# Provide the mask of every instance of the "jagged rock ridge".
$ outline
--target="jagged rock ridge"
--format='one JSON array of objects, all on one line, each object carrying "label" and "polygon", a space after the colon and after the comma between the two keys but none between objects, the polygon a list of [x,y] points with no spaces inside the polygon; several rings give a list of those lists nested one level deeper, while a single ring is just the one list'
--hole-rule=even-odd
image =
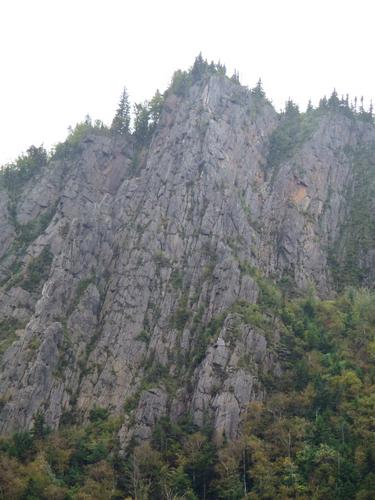
[{"label": "jagged rock ridge", "polygon": [[[264,377],[278,377],[282,336],[276,318],[268,318],[266,325],[243,313],[241,304],[256,304],[266,279],[276,280],[297,290],[313,284],[321,295],[334,294],[335,280],[354,255],[364,284],[372,284],[375,253],[371,244],[348,252],[345,229],[354,218],[358,170],[356,159],[375,146],[375,126],[333,110],[313,114],[303,125],[305,134],[277,164],[271,151],[283,122],[270,103],[222,75],[214,75],[198,80],[183,94],[168,92],[157,127],[147,147],[139,150],[132,137],[86,134],[76,155],[53,159],[26,183],[16,201],[4,189],[0,194],[1,231],[0,244],[1,270],[0,315],[13,326],[2,360],[0,380],[1,411],[0,428],[3,433],[31,426],[36,411],[43,411],[48,424],[54,427],[73,418],[84,419],[95,405],[124,416],[120,437],[124,447],[132,436],[147,440],[156,421],[165,414],[174,419],[191,412],[195,424],[213,423],[217,438],[235,437],[248,401],[265,397]],[[367,188],[373,186],[372,154],[366,155]],[[19,234],[32,226],[34,230],[24,246],[19,244]],[[368,206],[370,221],[375,207]]]}]

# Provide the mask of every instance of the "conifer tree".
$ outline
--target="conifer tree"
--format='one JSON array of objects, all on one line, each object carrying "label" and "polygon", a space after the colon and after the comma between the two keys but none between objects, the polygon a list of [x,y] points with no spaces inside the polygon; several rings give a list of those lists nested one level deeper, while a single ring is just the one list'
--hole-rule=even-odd
[{"label": "conifer tree", "polygon": [[236,83],[240,83],[239,76],[239,72],[236,70],[234,70],[234,72],[231,78],[232,81]]},{"label": "conifer tree", "polygon": [[328,103],[327,98],[325,95],[324,97],[320,99],[319,104],[319,109],[327,109]]},{"label": "conifer tree", "polygon": [[46,437],[49,432],[49,429],[45,422],[45,418],[42,412],[40,410],[33,416],[34,424],[32,430],[32,434],[35,438],[40,439]]},{"label": "conifer tree", "polygon": [[285,106],[285,114],[292,116],[293,115],[299,115],[299,109],[298,105],[293,102],[292,99],[289,98],[286,103]]},{"label": "conifer tree", "polygon": [[260,77],[256,85],[251,91],[253,95],[257,97],[263,98],[265,97],[265,93],[263,89],[261,78]]},{"label": "conifer tree", "polygon": [[129,98],[126,87],[124,87],[119,103],[116,113],[111,126],[111,130],[121,135],[127,134],[129,132],[130,124],[130,107]]},{"label": "conifer tree", "polygon": [[362,95],[360,101],[361,102],[360,107],[360,113],[364,113],[364,98]]},{"label": "conifer tree", "polygon": [[150,113],[149,104],[147,101],[144,103],[136,103],[134,106],[134,135],[139,145],[144,145],[147,141],[149,137],[150,127],[149,129]]},{"label": "conifer tree", "polygon": [[338,109],[339,107],[340,102],[338,96],[336,89],[334,89],[329,99],[328,100],[328,104],[329,108],[334,109]]},{"label": "conifer tree", "polygon": [[219,60],[216,66],[216,70],[217,74],[226,76],[226,66],[222,64],[221,64],[220,60]]},{"label": "conifer tree", "polygon": [[160,116],[164,100],[164,98],[158,89],[155,94],[149,103],[149,113],[152,125],[156,126]]},{"label": "conifer tree", "polygon": [[195,82],[201,79],[204,75],[207,70],[208,66],[207,60],[206,62],[202,57],[202,53],[199,53],[195,60],[191,70],[191,74],[194,82]]}]

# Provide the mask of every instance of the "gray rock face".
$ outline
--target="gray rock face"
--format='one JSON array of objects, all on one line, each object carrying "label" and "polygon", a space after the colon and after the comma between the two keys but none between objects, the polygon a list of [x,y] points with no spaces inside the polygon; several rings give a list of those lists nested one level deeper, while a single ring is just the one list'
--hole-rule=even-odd
[{"label": "gray rock face", "polygon": [[[55,160],[27,184],[15,210],[19,225],[28,225],[42,216],[50,218],[44,230],[30,243],[20,261],[20,274],[48,248],[53,258],[38,289],[30,291],[24,289],[20,279],[13,286],[11,246],[16,236],[8,210],[7,193],[0,192],[1,233],[0,238],[1,275],[0,316],[13,317],[27,325],[2,357],[0,380],[0,431],[5,433],[32,426],[33,415],[41,409],[53,428],[70,415],[84,420],[95,405],[125,417],[120,437],[124,447],[132,435],[141,440],[149,438],[153,426],[162,415],[177,419],[190,411],[196,424],[213,423],[217,440],[236,437],[241,417],[250,401],[265,397],[262,375],[279,376],[280,370],[275,348],[280,336],[277,325],[267,334],[230,308],[241,300],[255,305],[260,291],[256,279],[243,269],[257,268],[262,275],[278,279],[286,275],[301,289],[314,282],[320,294],[332,293],[332,277],[328,263],[330,245],[340,237],[340,229],[348,214],[348,193],[353,177],[352,165],[346,151],[375,141],[374,127],[328,111],[320,117],[309,137],[271,173],[266,168],[272,135],[280,121],[271,105],[225,77],[213,76],[192,86],[186,96],[169,95],[147,151],[136,155],[131,138],[90,135],[82,143],[82,152],[73,159]],[[363,258],[374,259],[374,249]],[[217,329],[211,326],[220,317]]]},{"label": "gray rock face", "polygon": [[208,348],[203,362],[197,369],[197,384],[193,395],[191,407],[194,420],[198,425],[203,426],[206,420],[213,421],[217,441],[221,441],[224,437],[235,438],[240,421],[240,415],[245,411],[249,401],[263,399],[264,391],[259,380],[260,373],[270,373],[277,378],[279,374],[279,366],[277,360],[270,351],[266,338],[257,332],[250,326],[242,324],[242,319],[240,315],[228,315],[220,332],[216,342]]}]

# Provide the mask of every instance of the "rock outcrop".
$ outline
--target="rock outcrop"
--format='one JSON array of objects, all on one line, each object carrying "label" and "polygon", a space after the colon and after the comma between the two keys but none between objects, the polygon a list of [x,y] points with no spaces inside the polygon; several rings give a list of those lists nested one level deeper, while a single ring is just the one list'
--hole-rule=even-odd
[{"label": "rock outcrop", "polygon": [[[335,272],[331,265],[344,266],[348,257],[342,229],[353,217],[358,152],[374,147],[375,126],[337,111],[315,112],[305,127],[303,138],[278,164],[269,160],[277,132],[284,124],[269,102],[223,76],[215,75],[196,81],[183,95],[168,92],[159,121],[148,146],[140,150],[132,137],[87,133],[75,155],[53,159],[25,185],[11,212],[7,191],[0,191],[1,234],[0,239],[1,275],[0,316],[15,321],[17,329],[2,357],[0,379],[0,430],[4,433],[31,426],[35,414],[41,410],[52,428],[72,418],[85,419],[93,407],[106,407],[112,413],[125,416],[120,435],[124,447],[131,436],[146,440],[158,419],[167,415],[174,420],[189,413],[197,425],[213,424],[218,439],[235,437],[248,401],[265,397],[264,377],[279,376],[278,346],[282,335],[276,318],[270,318],[267,330],[235,308],[235,304],[257,304],[263,279],[275,280],[300,289],[313,284],[320,295],[334,294]],[[362,247],[358,264],[374,270],[375,249]],[[19,243],[19,230],[32,226],[41,228],[23,247]],[[38,278],[30,271],[38,268]]]}]

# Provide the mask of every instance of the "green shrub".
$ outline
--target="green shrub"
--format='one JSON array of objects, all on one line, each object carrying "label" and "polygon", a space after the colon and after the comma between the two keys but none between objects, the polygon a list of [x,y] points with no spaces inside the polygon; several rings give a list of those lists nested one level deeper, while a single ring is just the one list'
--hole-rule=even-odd
[{"label": "green shrub", "polygon": [[86,116],[85,120],[76,124],[74,128],[69,127],[69,135],[65,141],[56,145],[53,152],[52,157],[54,159],[73,159],[80,155],[83,150],[82,141],[88,134],[92,133],[106,135],[110,133],[108,129],[100,120],[96,120],[93,124],[90,117]]},{"label": "green shrub", "polygon": [[191,311],[188,306],[188,296],[183,295],[180,300],[178,304],[177,308],[171,319],[171,326],[175,328],[180,331],[184,331],[183,330],[186,324],[189,320],[191,316]]},{"label": "green shrub", "polygon": [[26,153],[18,157],[14,163],[11,163],[3,167],[0,171],[0,185],[4,188],[13,196],[38,172],[39,172],[41,168],[47,164],[47,152],[42,146],[40,147],[31,146]]},{"label": "green shrub", "polygon": [[90,421],[94,423],[103,421],[107,420],[109,416],[109,412],[107,408],[93,406],[95,407],[91,409],[89,417]]},{"label": "green shrub", "polygon": [[171,276],[170,281],[173,288],[177,290],[182,289],[183,283],[183,275],[180,270],[176,269],[174,269],[171,274]]},{"label": "green shrub", "polygon": [[147,330],[142,330],[138,336],[137,335],[136,340],[141,341],[139,342],[143,342],[146,344],[148,344],[150,341],[151,336],[150,332],[146,331]]},{"label": "green shrub", "polygon": [[36,257],[31,260],[26,269],[25,277],[20,277],[18,282],[13,283],[13,285],[20,284],[18,285],[30,292],[35,292],[39,290],[41,284],[45,282],[49,275],[51,264],[52,264],[53,256],[48,246],[45,246],[39,256]]},{"label": "green shrub", "polygon": [[22,462],[26,461],[33,457],[36,451],[35,443],[34,438],[31,432],[27,431],[23,431],[21,432],[17,432],[6,442],[1,447],[11,456],[16,458]]}]

